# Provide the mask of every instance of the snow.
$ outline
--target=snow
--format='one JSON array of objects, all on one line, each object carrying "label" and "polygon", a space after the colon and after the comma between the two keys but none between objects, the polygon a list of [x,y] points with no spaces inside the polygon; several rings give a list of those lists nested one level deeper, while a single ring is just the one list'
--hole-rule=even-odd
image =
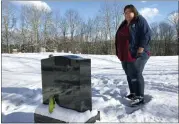
[{"label": "snow", "polygon": [[48,106],[49,105],[46,105],[40,104],[37,109],[36,112],[36,114],[38,114],[46,116],[53,118],[58,119],[62,121],[75,122],[86,122],[91,118],[97,115],[98,111],[96,110],[94,110],[90,111],[90,110],[83,112],[80,113],[76,111],[64,108],[61,107],[56,104],[55,107],[54,111],[51,113],[49,113]]},{"label": "snow", "polygon": [[[178,56],[152,56],[147,63],[143,73],[145,81],[145,94],[151,95],[153,97],[151,101],[145,106],[141,109],[130,114],[129,113],[130,109],[123,104],[122,96],[126,95],[129,91],[126,77],[119,60],[115,55],[94,55],[76,54],[82,57],[91,59],[91,73],[92,93],[93,109],[100,111],[101,120],[96,122],[178,122]],[[35,110],[42,102],[42,92],[40,60],[46,58],[51,54],[55,56],[60,55],[73,55],[68,53],[22,53],[18,54],[2,54],[2,118],[2,122],[11,122],[18,123],[22,122],[33,123],[34,121],[33,114]],[[91,115],[88,111],[84,116],[84,120]]]}]

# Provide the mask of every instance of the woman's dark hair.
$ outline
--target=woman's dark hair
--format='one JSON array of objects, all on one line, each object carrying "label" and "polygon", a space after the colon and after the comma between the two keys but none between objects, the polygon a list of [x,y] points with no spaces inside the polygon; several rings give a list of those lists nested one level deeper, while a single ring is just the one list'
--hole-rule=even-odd
[{"label": "woman's dark hair", "polygon": [[126,10],[126,9],[130,9],[134,14],[134,17],[137,17],[139,14],[137,10],[134,6],[135,5],[129,4],[131,5],[126,5],[124,9],[124,13]]}]

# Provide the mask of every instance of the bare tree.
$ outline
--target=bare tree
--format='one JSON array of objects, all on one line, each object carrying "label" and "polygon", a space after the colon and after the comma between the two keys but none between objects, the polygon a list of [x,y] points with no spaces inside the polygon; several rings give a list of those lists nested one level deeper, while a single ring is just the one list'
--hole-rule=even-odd
[{"label": "bare tree", "polygon": [[114,1],[112,9],[113,21],[114,30],[117,31],[117,30],[119,26],[123,20],[123,14],[121,13],[123,13],[121,8],[122,8],[120,5],[120,3],[119,5],[117,1]]},{"label": "bare tree", "polygon": [[25,45],[27,42],[28,32],[29,34],[28,29],[28,21],[27,20],[25,11],[22,11],[25,10],[25,6],[22,6],[21,8],[22,12],[21,10],[20,17],[20,39],[19,48],[21,52],[25,51]]},{"label": "bare tree", "polygon": [[77,26],[79,23],[79,18],[80,20],[79,14],[76,10],[70,9],[66,11],[65,15],[70,29],[71,39],[71,41],[73,41],[74,35],[77,28]]},{"label": "bare tree", "polygon": [[111,42],[111,52],[112,54],[112,49],[113,43],[111,39],[112,39],[112,24],[113,20],[112,11],[112,6],[108,3],[107,2],[106,0],[105,2],[101,7],[100,12],[102,16],[104,25],[105,32],[104,30],[105,40],[110,40]]},{"label": "bare tree", "polygon": [[160,40],[168,41],[168,42],[172,41],[175,34],[174,35],[175,31],[174,33],[174,28],[169,24],[165,22],[161,22],[160,24],[159,22],[159,26],[160,34],[159,32],[160,36]]},{"label": "bare tree", "polygon": [[179,29],[178,28],[179,24],[178,26],[179,21],[179,17],[178,17],[179,15],[178,11],[174,11],[170,13],[168,17],[169,22],[172,24],[173,24],[174,27],[179,38]]},{"label": "bare tree", "polygon": [[168,48],[170,48],[169,43],[171,43],[172,40],[173,42],[173,38],[175,34],[174,30],[172,26],[165,22],[161,22],[159,25],[159,30],[160,30],[159,34],[161,42],[162,41],[164,41],[165,46],[164,44],[165,49],[164,53],[166,54],[164,55],[168,54]]},{"label": "bare tree", "polygon": [[150,27],[152,32],[152,40],[158,40],[159,38],[159,27],[158,23],[155,22],[151,24],[150,23]]},{"label": "bare tree", "polygon": [[11,3],[7,2],[2,2],[3,6],[2,7],[2,36],[3,38],[1,39],[5,41],[1,41],[6,44],[6,52],[9,53],[10,53],[10,38],[12,35],[12,31],[13,31],[16,24],[15,10]]},{"label": "bare tree", "polygon": [[35,52],[39,52],[38,51],[40,43],[40,35],[39,37],[40,33],[40,29],[41,21],[42,11],[41,11],[35,6],[25,6],[23,11],[25,11],[25,17],[27,20],[28,25],[29,23],[29,29],[31,33],[31,37],[32,35],[31,40],[32,42],[31,43],[35,48]]},{"label": "bare tree", "polygon": [[152,33],[152,39],[151,40],[153,41],[150,42],[151,46],[151,49],[153,53],[153,55],[155,55],[160,51],[159,46],[160,48],[159,35],[159,27],[158,23],[154,22],[155,23],[150,24],[150,26]]},{"label": "bare tree", "polygon": [[[50,29],[52,29],[53,24],[52,19],[52,12],[50,12],[45,9],[43,9],[42,12],[42,24],[43,30],[42,28],[43,32],[43,42],[40,43],[41,48],[42,46],[48,49],[50,49],[46,44],[46,43],[48,39],[52,39],[53,35],[55,32],[52,34]],[[55,43],[53,43],[51,47],[52,48],[56,47],[55,46]]]},{"label": "bare tree", "polygon": [[80,42],[84,42],[84,38],[86,31],[87,26],[83,20],[81,19],[80,19],[78,27],[76,34],[77,34],[77,38]]},{"label": "bare tree", "polygon": [[57,38],[61,35],[59,33],[60,25],[60,19],[61,21],[60,13],[59,12],[55,12],[54,26],[55,42],[56,41],[57,43],[59,38]]},{"label": "bare tree", "polygon": [[105,3],[101,6],[100,11],[104,25],[105,30],[105,34],[107,35],[105,40],[111,39],[111,35],[112,21],[112,8],[109,3],[108,4],[106,0]]},{"label": "bare tree", "polygon": [[66,17],[61,17],[60,24],[61,31],[63,35],[64,43],[66,40],[66,36],[69,28]]},{"label": "bare tree", "polygon": [[100,16],[96,16],[94,20],[94,31],[95,43],[97,40],[100,41],[97,39],[100,39],[101,25],[100,25],[102,21],[101,20]]},{"label": "bare tree", "polygon": [[89,18],[87,23],[86,30],[86,34],[85,38],[87,39],[84,39],[88,42],[92,41],[92,37],[93,25],[93,20],[90,18]]}]

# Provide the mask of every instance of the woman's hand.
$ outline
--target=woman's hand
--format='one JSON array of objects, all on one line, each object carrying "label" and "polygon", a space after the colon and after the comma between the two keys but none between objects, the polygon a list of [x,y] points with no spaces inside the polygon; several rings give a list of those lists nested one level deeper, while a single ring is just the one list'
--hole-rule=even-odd
[{"label": "woman's hand", "polygon": [[143,52],[144,48],[140,47],[139,46],[137,53],[141,54]]},{"label": "woman's hand", "polygon": [[137,58],[140,57],[140,56],[144,50],[144,48],[140,47],[139,46],[137,53]]}]

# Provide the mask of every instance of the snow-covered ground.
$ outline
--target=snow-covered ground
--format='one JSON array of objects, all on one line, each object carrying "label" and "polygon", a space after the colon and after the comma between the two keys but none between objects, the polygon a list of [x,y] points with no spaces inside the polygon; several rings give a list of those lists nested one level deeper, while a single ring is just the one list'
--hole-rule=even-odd
[{"label": "snow-covered ground", "polygon": [[[161,56],[151,57],[146,65],[144,72],[143,72],[145,80],[145,93],[153,97],[151,101],[144,108],[129,114],[130,109],[123,104],[124,100],[120,97],[124,95],[128,92],[128,87],[126,77],[119,60],[116,56],[112,55],[87,55],[79,54],[79,56],[91,59],[91,69],[92,91],[93,108],[100,110],[101,118],[100,122],[178,122],[178,56],[169,56],[165,57]],[[2,122],[34,122],[33,115],[37,106],[42,102],[41,75],[41,70],[40,59],[47,58],[50,53],[44,53],[34,54],[30,53],[28,54],[2,54],[2,118]],[[61,55],[66,53],[53,53],[53,55]]]}]

